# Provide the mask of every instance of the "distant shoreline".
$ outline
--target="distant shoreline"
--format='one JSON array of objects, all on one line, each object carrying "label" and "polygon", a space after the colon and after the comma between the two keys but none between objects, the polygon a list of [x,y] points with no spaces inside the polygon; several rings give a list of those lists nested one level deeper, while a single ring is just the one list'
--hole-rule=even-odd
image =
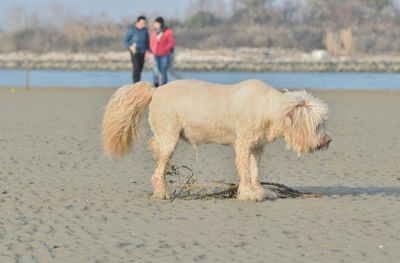
[{"label": "distant shoreline", "polygon": [[[333,72],[375,72],[400,73],[400,62],[384,63],[355,62],[280,62],[251,63],[245,62],[233,65],[216,61],[204,62],[198,62],[186,61],[184,62],[175,62],[175,70],[180,71],[226,71],[237,72],[241,71],[246,72]],[[8,62],[0,61],[0,69],[24,69],[28,68],[32,70],[60,70],[79,71],[83,70],[94,71],[124,71],[131,70],[132,65],[122,61],[105,63],[100,64],[89,62],[72,62],[68,61],[46,62]],[[147,65],[146,70],[150,69]]]},{"label": "distant shoreline", "polygon": [[[311,54],[293,51],[262,49],[240,48],[242,49],[222,49],[203,51],[205,50],[182,50],[176,53],[174,68],[179,71],[222,71],[271,72],[400,72],[400,57],[387,55],[383,56],[338,57],[318,58],[312,57]],[[95,54],[93,53],[57,53],[37,54],[25,52],[17,52],[19,53],[0,54],[0,69],[23,69],[70,70],[96,70],[119,71],[131,70],[131,64],[128,52],[111,52]],[[147,69],[150,69],[150,63],[146,63]]]}]

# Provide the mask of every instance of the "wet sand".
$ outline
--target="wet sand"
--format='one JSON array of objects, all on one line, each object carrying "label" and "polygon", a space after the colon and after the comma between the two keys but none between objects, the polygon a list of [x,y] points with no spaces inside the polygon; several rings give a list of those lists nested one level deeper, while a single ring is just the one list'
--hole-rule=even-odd
[{"label": "wet sand", "polygon": [[[100,134],[101,110],[114,90],[34,90],[30,92],[17,91],[13,94],[7,89],[0,90],[0,262],[253,262],[398,262],[400,255],[400,184],[399,140],[400,120],[400,92],[346,91],[324,91],[312,92],[327,102],[331,109],[329,127],[334,141],[329,150],[298,158],[295,153],[286,151],[281,141],[267,146],[262,161],[262,180],[286,184],[300,190],[321,192],[325,197],[313,199],[289,199],[256,203],[230,200],[184,201],[155,201],[148,198],[151,192],[150,179],[153,169],[153,159],[144,142],[135,148],[134,152],[121,161],[110,161],[103,155]],[[216,180],[236,181],[233,149],[221,146],[208,145],[199,147],[199,181]],[[180,143],[172,163],[193,166],[195,154],[193,149],[185,143]]]}]

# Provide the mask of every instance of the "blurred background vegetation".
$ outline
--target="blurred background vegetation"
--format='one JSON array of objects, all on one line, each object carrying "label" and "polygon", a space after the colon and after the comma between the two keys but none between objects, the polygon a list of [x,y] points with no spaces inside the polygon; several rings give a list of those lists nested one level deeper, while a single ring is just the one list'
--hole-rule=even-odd
[{"label": "blurred background vegetation", "polygon": [[[233,48],[238,47],[264,47],[302,50],[306,52],[317,49],[327,49],[334,55],[395,53],[400,51],[400,9],[395,0],[285,0],[281,1],[265,0],[193,0],[188,2],[186,16],[180,19],[168,17],[168,23],[175,31],[178,46],[184,48],[211,49],[221,47]],[[133,23],[134,17],[126,18],[121,22],[117,22],[104,16],[96,17],[78,17],[65,5],[55,2],[51,7],[51,19],[46,21],[34,13],[29,13],[22,8],[16,8],[8,14],[8,24],[3,26],[0,32],[0,52],[5,53],[17,51],[31,51],[41,53],[53,51],[68,52],[99,52],[124,50],[122,39],[129,24]],[[148,13],[149,18],[156,17]]]}]

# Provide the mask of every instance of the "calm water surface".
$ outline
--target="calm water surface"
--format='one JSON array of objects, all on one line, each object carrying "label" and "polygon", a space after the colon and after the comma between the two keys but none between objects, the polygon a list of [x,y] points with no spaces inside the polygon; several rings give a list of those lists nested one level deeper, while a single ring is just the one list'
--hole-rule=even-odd
[{"label": "calm water surface", "polygon": [[[240,72],[179,72],[180,78],[191,79],[198,79],[218,83],[229,84],[238,82],[249,79],[257,79],[262,80],[278,88],[299,89],[305,88],[312,89],[358,89],[381,90],[400,90],[400,74],[396,73],[262,73]],[[89,88],[114,87],[118,87],[125,84],[129,84],[131,80],[131,73],[123,71],[78,71],[34,70],[30,72],[30,85],[33,87],[85,87]],[[25,80],[25,74],[23,70],[0,70],[0,86],[14,87],[24,86]],[[142,78],[146,81],[152,81],[151,72],[144,72]]]}]

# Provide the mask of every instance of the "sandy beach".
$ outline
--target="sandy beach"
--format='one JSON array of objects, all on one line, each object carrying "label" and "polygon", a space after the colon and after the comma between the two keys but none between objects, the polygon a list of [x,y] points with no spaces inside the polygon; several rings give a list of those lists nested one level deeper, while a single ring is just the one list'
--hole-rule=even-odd
[{"label": "sandy beach", "polygon": [[[333,141],[329,150],[298,158],[296,154],[285,150],[282,140],[267,146],[262,161],[262,181],[281,183],[302,190],[323,193],[323,198],[301,199],[288,199],[255,203],[232,200],[156,201],[149,198],[151,192],[150,177],[153,171],[153,159],[144,142],[127,157],[118,161],[109,161],[102,152],[100,125],[103,107],[114,90],[46,89],[38,89],[27,92],[2,88],[0,95],[0,262],[388,262],[400,262],[400,141],[400,91],[314,91],[313,93],[326,101],[331,108],[329,128]],[[199,148],[199,181],[214,180],[236,181],[233,149],[224,146],[206,145]],[[181,142],[171,163],[193,166],[196,152],[188,145]]]}]

